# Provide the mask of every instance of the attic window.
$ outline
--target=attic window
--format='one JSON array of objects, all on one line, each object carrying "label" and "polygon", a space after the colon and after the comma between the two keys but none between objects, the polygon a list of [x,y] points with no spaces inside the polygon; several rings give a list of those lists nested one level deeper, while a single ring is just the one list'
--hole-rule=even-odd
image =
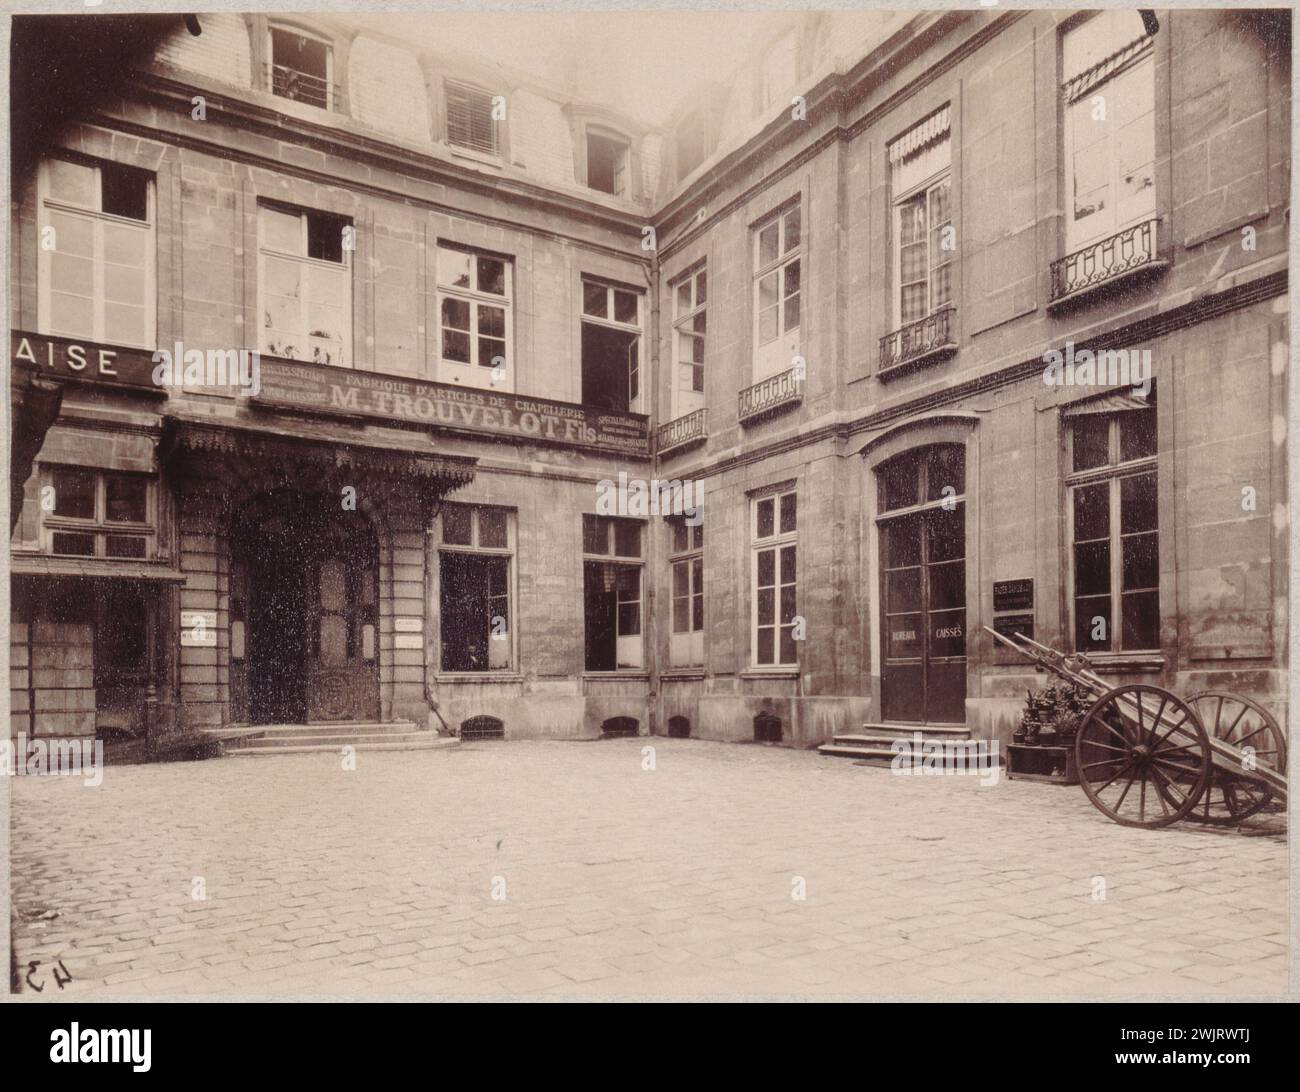
[{"label": "attic window", "polygon": [[270,27],[270,76],[271,90],[275,95],[326,109],[334,108],[335,89],[333,85],[333,49],[327,42],[292,28],[274,27]]},{"label": "attic window", "polygon": [[587,131],[586,142],[587,183],[589,188],[617,196],[625,196],[629,147],[626,141],[592,131]]},{"label": "attic window", "polygon": [[444,83],[447,125],[447,142],[451,145],[494,156],[500,155],[498,124],[493,115],[493,96],[475,86],[447,79]]}]

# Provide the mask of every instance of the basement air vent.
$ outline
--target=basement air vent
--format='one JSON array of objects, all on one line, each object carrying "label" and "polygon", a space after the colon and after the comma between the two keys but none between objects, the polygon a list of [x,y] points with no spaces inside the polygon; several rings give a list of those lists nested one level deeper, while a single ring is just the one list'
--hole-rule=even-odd
[{"label": "basement air vent", "polygon": [[461,741],[494,740],[501,740],[505,739],[504,724],[499,718],[483,715],[464,720],[459,728]]},{"label": "basement air vent", "polygon": [[782,742],[782,723],[779,718],[767,713],[761,713],[753,718],[754,742]]},{"label": "basement air vent", "polygon": [[690,722],[686,717],[680,716],[675,716],[669,719],[668,726],[668,733],[670,738],[690,738]]},{"label": "basement air vent", "polygon": [[602,739],[636,737],[639,733],[639,723],[635,718],[627,717],[614,717],[603,722],[601,727]]}]

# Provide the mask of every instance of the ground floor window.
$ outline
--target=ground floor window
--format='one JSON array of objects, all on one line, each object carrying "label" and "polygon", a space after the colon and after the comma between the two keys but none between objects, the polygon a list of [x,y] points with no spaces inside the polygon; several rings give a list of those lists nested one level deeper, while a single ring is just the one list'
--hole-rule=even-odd
[{"label": "ground floor window", "polygon": [[514,539],[513,514],[504,509],[447,504],[440,515],[442,545],[439,554],[439,591],[441,630],[441,670],[448,672],[474,672],[508,670],[512,665],[511,566]]},{"label": "ground floor window", "polygon": [[1070,462],[1071,552],[1075,647],[1079,652],[1153,650],[1159,647],[1159,541],[1157,491],[1155,407],[1110,413],[1087,413],[1073,418],[1070,427]]},{"label": "ground floor window", "polygon": [[672,666],[701,666],[704,661],[704,644],[703,529],[702,522],[692,525],[682,516],[670,522],[671,609],[670,662]]},{"label": "ground floor window", "polygon": [[795,629],[797,612],[797,496],[792,489],[779,494],[753,499],[751,512],[753,605],[753,662],[759,666],[792,666],[798,663]]},{"label": "ground floor window", "polygon": [[642,525],[639,521],[584,515],[584,581],[585,669],[589,671],[642,670],[645,664],[642,619],[643,578],[642,549]]}]

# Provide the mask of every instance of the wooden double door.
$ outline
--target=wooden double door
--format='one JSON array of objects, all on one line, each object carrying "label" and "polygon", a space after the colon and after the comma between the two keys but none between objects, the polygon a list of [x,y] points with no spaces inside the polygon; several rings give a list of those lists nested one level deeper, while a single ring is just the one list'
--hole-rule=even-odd
[{"label": "wooden double door", "polygon": [[233,720],[256,724],[375,720],[380,715],[378,653],[378,548],[373,532],[360,513],[328,511],[295,495],[239,528],[232,542],[230,669]]}]

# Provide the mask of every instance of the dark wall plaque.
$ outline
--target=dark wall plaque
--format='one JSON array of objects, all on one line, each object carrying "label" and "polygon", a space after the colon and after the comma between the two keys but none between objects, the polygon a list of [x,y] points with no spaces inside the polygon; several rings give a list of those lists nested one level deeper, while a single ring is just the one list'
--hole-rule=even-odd
[{"label": "dark wall plaque", "polygon": [[1023,634],[1032,639],[1034,635],[1034,620],[1032,614],[1009,614],[993,618],[993,628],[995,632],[1008,637],[1018,633]]},{"label": "dark wall plaque", "polygon": [[1026,610],[1033,608],[1033,579],[1021,579],[993,583],[993,611]]}]

